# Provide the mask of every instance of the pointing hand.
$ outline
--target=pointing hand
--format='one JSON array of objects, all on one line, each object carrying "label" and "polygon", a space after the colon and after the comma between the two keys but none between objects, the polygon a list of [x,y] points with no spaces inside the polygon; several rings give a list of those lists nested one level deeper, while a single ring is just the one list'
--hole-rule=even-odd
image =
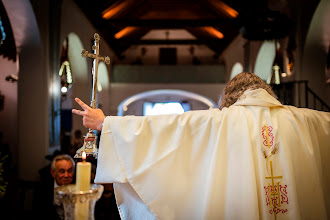
[{"label": "pointing hand", "polygon": [[102,129],[102,124],[104,120],[105,116],[102,110],[100,109],[94,109],[90,107],[83,102],[78,98],[75,98],[75,101],[80,105],[83,110],[83,111],[75,109],[72,109],[72,113],[83,116],[83,125],[87,128],[94,129],[92,130],[97,130],[101,131]]}]

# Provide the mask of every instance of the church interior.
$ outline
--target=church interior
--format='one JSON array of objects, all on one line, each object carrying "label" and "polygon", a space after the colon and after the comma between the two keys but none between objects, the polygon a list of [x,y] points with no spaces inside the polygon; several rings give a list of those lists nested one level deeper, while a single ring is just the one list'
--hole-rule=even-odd
[{"label": "church interior", "polygon": [[[253,72],[270,84],[283,104],[330,112],[330,2],[326,0],[309,0],[305,1],[287,0],[259,0],[253,1],[231,0],[111,0],[90,1],[84,0],[1,0],[0,5],[0,28],[1,32],[0,57],[0,145],[0,204],[13,214],[13,219],[18,219],[22,216],[33,216],[34,191],[40,179],[40,170],[50,164],[48,157],[58,151],[68,153],[75,131],[87,132],[80,117],[71,113],[72,108],[80,109],[74,100],[76,96],[89,105],[93,88],[93,59],[81,55],[83,49],[93,54],[94,34],[99,34],[100,56],[110,58],[110,65],[101,60],[98,64],[97,107],[102,109],[106,115],[146,115],[148,110],[156,110],[156,104],[173,104],[173,108],[168,105],[163,110],[173,114],[182,111],[216,108],[219,97],[227,82],[240,72]],[[179,103],[179,110],[174,108]]]}]

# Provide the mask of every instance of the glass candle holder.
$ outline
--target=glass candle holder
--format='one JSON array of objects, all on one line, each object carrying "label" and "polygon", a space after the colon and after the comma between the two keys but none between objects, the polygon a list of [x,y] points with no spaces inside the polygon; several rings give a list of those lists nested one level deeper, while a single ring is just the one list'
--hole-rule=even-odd
[{"label": "glass candle holder", "polygon": [[94,210],[96,201],[100,198],[104,190],[103,185],[93,184],[90,185],[90,189],[86,191],[77,191],[75,183],[55,188],[54,192],[55,194],[54,200],[56,205],[60,205],[63,204],[64,212],[64,220],[94,220]]}]

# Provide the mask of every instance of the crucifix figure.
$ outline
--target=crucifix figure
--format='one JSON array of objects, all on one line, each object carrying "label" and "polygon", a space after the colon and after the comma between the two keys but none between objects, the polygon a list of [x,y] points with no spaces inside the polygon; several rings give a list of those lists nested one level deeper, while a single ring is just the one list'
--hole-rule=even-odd
[{"label": "crucifix figure", "polygon": [[[103,57],[99,55],[99,45],[100,37],[96,32],[94,35],[94,44],[92,48],[94,51],[94,53],[90,53],[84,49],[82,51],[82,57],[89,57],[93,59],[94,59],[93,64],[92,75],[93,73],[93,88],[92,93],[91,108],[95,109],[96,107],[97,82],[98,76],[98,64],[99,60],[103,61],[107,64],[110,64],[110,58],[107,56]],[[85,151],[87,155],[92,155],[96,158],[97,158],[98,150],[96,146],[96,137],[93,131],[90,127],[88,132],[84,138],[84,143],[82,147],[76,151],[76,155],[73,157],[77,158],[81,158],[82,156],[82,152]]]}]

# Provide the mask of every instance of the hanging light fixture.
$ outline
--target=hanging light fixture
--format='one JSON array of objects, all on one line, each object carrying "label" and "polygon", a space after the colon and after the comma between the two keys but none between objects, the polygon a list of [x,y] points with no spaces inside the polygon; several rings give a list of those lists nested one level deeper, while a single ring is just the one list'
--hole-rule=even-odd
[{"label": "hanging light fixture", "polygon": [[279,11],[274,11],[267,8],[262,11],[252,11],[247,15],[245,17],[241,17],[242,27],[240,28],[240,32],[244,38],[248,40],[259,41],[278,39],[285,38],[292,30],[293,26],[293,22],[289,19],[287,15],[282,13]]},{"label": "hanging light fixture", "polygon": [[64,97],[68,91],[71,87],[73,82],[72,78],[72,74],[70,65],[68,57],[68,39],[66,39],[63,44],[62,49],[61,62],[61,66],[59,71],[59,75],[61,79],[61,92]]},{"label": "hanging light fixture", "polygon": [[61,89],[62,95],[66,94],[69,88],[71,88],[72,84],[72,77],[70,65],[69,61],[65,60],[67,61],[62,62],[59,72],[59,76],[61,77]]},{"label": "hanging light fixture", "polygon": [[283,55],[280,46],[279,42],[276,40],[274,41],[275,45],[275,56],[274,63],[273,63],[271,75],[268,77],[267,82],[269,84],[277,84],[277,85],[281,83],[280,81],[280,77],[285,77],[288,75],[284,72],[283,63]]}]

